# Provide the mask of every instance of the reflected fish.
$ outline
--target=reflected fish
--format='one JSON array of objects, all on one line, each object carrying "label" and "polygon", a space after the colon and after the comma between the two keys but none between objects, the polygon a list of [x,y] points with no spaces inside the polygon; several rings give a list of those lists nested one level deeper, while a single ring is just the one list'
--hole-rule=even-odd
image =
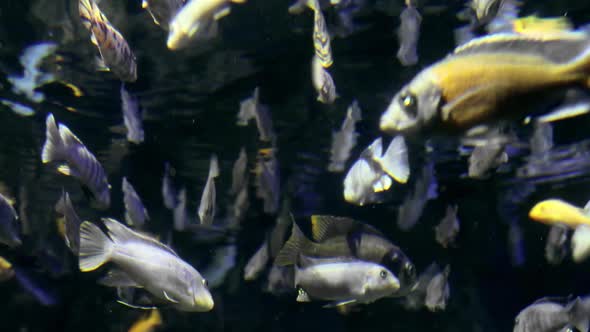
[{"label": "reflected fish", "polygon": [[561,224],[554,224],[550,229],[547,236],[545,248],[545,257],[548,263],[553,265],[557,265],[561,263],[565,257],[567,253],[566,241],[567,241],[569,230],[567,227]]},{"label": "reflected fish", "polygon": [[14,276],[15,272],[14,272],[12,264],[4,258],[0,256],[0,282],[2,282],[6,281],[10,279]]},{"label": "reflected fish", "polygon": [[355,124],[362,119],[361,110],[356,100],[354,100],[348,108],[346,114],[346,116],[341,126],[340,130],[332,134],[332,140],[330,162],[327,169],[331,172],[341,172],[345,169],[345,164],[349,157],[351,151],[356,145],[358,135],[355,131]]},{"label": "reflected fish", "polygon": [[175,16],[185,3],[185,0],[142,0],[142,8],[147,10],[153,19],[155,24],[160,26],[165,30],[169,30],[169,24],[173,17]]},{"label": "reflected fish", "polygon": [[158,309],[151,309],[149,315],[140,318],[129,328],[128,332],[151,332],[155,331],[157,327],[162,326],[163,323],[161,315]]},{"label": "reflected fish", "polygon": [[216,197],[215,178],[219,176],[220,172],[217,157],[216,155],[212,155],[210,160],[210,164],[209,171],[206,183],[202,194],[201,199],[198,210],[198,214],[201,225],[211,225],[215,217],[216,201]]},{"label": "reflected fish", "polygon": [[79,251],[79,241],[80,243],[79,234],[79,228],[82,222],[81,220],[75,211],[72,203],[70,199],[69,195],[66,191],[62,191],[62,196],[56,204],[55,209],[58,213],[64,216],[64,220],[63,227],[64,229],[63,234],[65,242],[69,249],[77,256]]},{"label": "reflected fish", "polygon": [[141,200],[139,196],[132,185],[128,182],[126,177],[123,177],[122,182],[122,189],[124,197],[123,197],[125,209],[125,220],[127,224],[135,228],[139,228],[140,229],[144,227],[145,221],[150,219],[148,213]]},{"label": "reflected fish", "polygon": [[246,99],[240,102],[240,109],[237,118],[237,126],[246,126],[251,119],[255,119],[256,124],[259,134],[260,141],[269,142],[274,140],[275,136],[270,115],[269,109],[267,106],[260,104],[259,97],[259,87],[256,87],[253,93],[252,97]]},{"label": "reflected fish", "polygon": [[576,327],[579,331],[588,331],[588,310],[579,297],[564,306],[558,303],[548,301],[544,299],[539,300],[523,309],[515,318],[514,332],[546,332],[557,331],[571,324]]},{"label": "reflected fish", "polygon": [[314,55],[311,62],[311,74],[313,87],[317,91],[318,95],[317,100],[322,103],[327,104],[332,104],[338,96],[333,78],[328,71],[324,68],[320,59],[317,55]]},{"label": "reflected fish", "polygon": [[29,46],[25,49],[19,59],[20,64],[22,65],[24,70],[22,76],[8,75],[7,79],[12,85],[12,91],[17,94],[23,94],[31,101],[38,103],[43,101],[45,96],[41,91],[35,91],[35,89],[54,80],[54,75],[50,73],[43,73],[40,69],[41,64],[44,59],[54,53],[57,49],[57,44],[50,42],[44,42]]},{"label": "reflected fish", "polygon": [[435,236],[436,240],[443,248],[447,248],[455,243],[458,234],[460,229],[460,225],[459,221],[457,217],[458,205],[453,206],[449,205],[446,210],[446,215],[435,228]]},{"label": "reflected fish", "polygon": [[535,37],[506,33],[495,34],[475,39],[455,49],[453,53],[436,63],[423,70],[397,93],[380,119],[380,129],[386,132],[410,131],[430,128],[451,131],[462,131],[500,119],[523,116],[524,111],[539,113],[548,104],[564,97],[564,90],[580,86],[588,88],[590,65],[590,37],[580,32],[556,34],[544,37]]},{"label": "reflected fish", "polygon": [[576,228],[572,236],[571,241],[572,258],[575,263],[580,263],[590,257],[590,226],[586,225],[580,225],[576,227]]},{"label": "reflected fish", "polygon": [[420,31],[420,25],[422,20],[421,16],[415,7],[409,6],[402,11],[400,18],[400,25],[397,31],[397,35],[399,42],[399,49],[397,53],[397,58],[403,66],[410,66],[415,64],[418,62],[417,47]]},{"label": "reflected fish", "polygon": [[450,267],[448,264],[443,271],[435,275],[430,281],[426,289],[426,295],[424,303],[427,309],[433,312],[440,311],[444,311],[447,303],[450,296],[450,288],[448,282],[450,271]]},{"label": "reflected fish", "polygon": [[590,216],[587,210],[582,209],[560,199],[547,199],[536,204],[529,212],[529,218],[535,221],[550,225],[561,223],[573,229],[580,225],[590,225]]},{"label": "reflected fish", "polygon": [[91,32],[91,40],[93,44],[97,46],[105,66],[117,76],[121,80],[127,82],[135,82],[137,79],[137,66],[135,56],[131,50],[127,42],[118,30],[113,27],[97,5],[93,0],[79,0],[79,14],[83,24]]},{"label": "reflected fish", "polygon": [[179,310],[204,312],[212,310],[214,304],[206,282],[196,269],[181,259],[173,250],[154,239],[143,234],[135,232],[113,219],[103,218],[102,220],[108,231],[108,238],[99,227],[87,221],[83,222],[80,228],[80,244],[79,267],[82,272],[87,272],[95,270],[108,262],[112,262],[120,269],[121,273],[108,274],[103,280],[107,284],[125,286],[133,284],[137,287],[142,287],[158,299],[164,301]]},{"label": "reflected fish", "polygon": [[121,96],[124,124],[126,128],[127,132],[126,136],[128,141],[133,143],[138,144],[144,141],[144,133],[141,115],[142,116],[138,101],[136,97],[130,95],[126,90],[122,83],[120,92]]},{"label": "reflected fish", "polygon": [[12,248],[19,246],[22,244],[19,233],[18,215],[11,202],[9,199],[0,193],[0,243],[4,244]]},{"label": "reflected fish", "polygon": [[89,190],[96,202],[98,208],[108,208],[110,205],[110,186],[104,170],[96,158],[70,130],[68,127],[60,123],[58,128],[58,126],[51,112],[46,119],[46,139],[42,151],[42,162],[45,164],[51,162],[66,162],[58,167],[58,171],[63,174],[77,178],[81,181],[85,188]]}]

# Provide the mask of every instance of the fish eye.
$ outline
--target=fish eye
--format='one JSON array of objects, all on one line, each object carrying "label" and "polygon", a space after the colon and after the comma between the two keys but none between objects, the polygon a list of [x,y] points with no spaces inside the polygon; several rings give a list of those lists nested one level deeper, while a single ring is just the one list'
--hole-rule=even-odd
[{"label": "fish eye", "polygon": [[386,279],[387,275],[387,272],[385,270],[381,270],[380,272],[380,276],[382,279]]},{"label": "fish eye", "polygon": [[417,99],[415,95],[411,93],[403,93],[400,97],[401,104],[403,108],[409,115],[416,116],[417,112]]}]

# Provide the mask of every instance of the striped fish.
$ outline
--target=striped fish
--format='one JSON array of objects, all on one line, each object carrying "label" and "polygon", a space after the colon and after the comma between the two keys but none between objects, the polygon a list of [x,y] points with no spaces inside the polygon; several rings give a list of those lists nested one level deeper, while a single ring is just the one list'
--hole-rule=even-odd
[{"label": "striped fish", "polygon": [[308,5],[314,12],[314,21],[313,40],[315,52],[321,63],[324,68],[329,68],[333,63],[332,52],[331,50],[330,37],[325,19],[317,2],[317,0],[310,0]]},{"label": "striped fish", "polygon": [[137,78],[137,67],[135,57],[128,44],[120,32],[115,29],[101,11],[94,1],[90,0],[79,0],[79,14],[83,24],[91,33],[91,42],[98,47],[104,65],[120,79],[127,82],[134,82]]}]

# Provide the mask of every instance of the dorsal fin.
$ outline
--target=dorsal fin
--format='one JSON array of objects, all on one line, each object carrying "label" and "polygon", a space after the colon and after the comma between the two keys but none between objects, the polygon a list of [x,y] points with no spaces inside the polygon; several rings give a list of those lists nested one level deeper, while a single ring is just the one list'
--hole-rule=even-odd
[{"label": "dorsal fin", "polygon": [[153,238],[145,234],[138,232],[134,231],[115,220],[110,218],[102,218],[103,222],[109,231],[109,235],[115,243],[122,242],[127,240],[140,241],[145,243],[149,245],[155,246],[174,255],[174,256],[178,256],[172,249]]},{"label": "dorsal fin", "polygon": [[311,218],[312,236],[314,241],[321,242],[332,237],[341,235],[345,235],[353,231],[358,231],[379,236],[383,236],[383,234],[378,230],[371,226],[347,217],[341,217],[326,215],[313,215]]}]

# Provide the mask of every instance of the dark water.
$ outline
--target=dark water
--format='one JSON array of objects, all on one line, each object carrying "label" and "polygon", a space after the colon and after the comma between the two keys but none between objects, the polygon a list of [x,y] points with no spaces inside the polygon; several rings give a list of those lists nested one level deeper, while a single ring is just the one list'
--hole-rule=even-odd
[{"label": "dark water", "polygon": [[[24,118],[3,106],[0,112],[0,180],[16,199],[21,218],[30,226],[22,247],[15,250],[0,247],[0,253],[33,278],[57,303],[46,307],[13,280],[0,284],[0,329],[10,331],[125,331],[143,312],[117,304],[115,291],[95,284],[101,272],[82,274],[56,232],[54,207],[63,187],[69,192],[80,217],[88,221],[107,216],[122,220],[121,178],[126,175],[141,196],[150,213],[149,230],[164,235],[172,228],[172,214],[162,205],[161,180],[166,160],[176,169],[175,181],[188,187],[189,213],[195,212],[207,176],[210,154],[217,153],[222,171],[217,186],[219,215],[230,201],[231,167],[242,146],[246,148],[252,168],[257,149],[262,148],[255,126],[238,127],[234,124],[240,101],[250,96],[254,87],[260,86],[261,101],[270,108],[277,140],[283,196],[292,198],[294,216],[303,224],[311,214],[331,214],[353,217],[376,226],[397,243],[422,271],[432,261],[451,264],[451,297],[446,312],[406,311],[397,299],[384,299],[345,316],[318,304],[295,303],[295,293],[276,296],[261,291],[262,281],[246,283],[242,280],[243,266],[264,239],[276,216],[264,214],[261,202],[250,191],[251,206],[236,239],[237,257],[222,285],[213,289],[215,309],[208,313],[183,313],[163,308],[164,330],[245,331],[511,331],[514,317],[523,307],[541,297],[590,294],[586,275],[589,264],[576,265],[569,260],[556,267],[547,264],[542,256],[548,227],[529,221],[526,213],[537,200],[557,196],[582,206],[587,201],[590,184],[583,171],[575,177],[541,184],[514,180],[514,170],[522,160],[511,160],[508,171],[486,180],[470,180],[459,177],[466,172],[466,158],[447,152],[435,162],[439,186],[439,198],[428,203],[419,224],[407,233],[396,228],[397,209],[408,189],[396,186],[384,204],[359,208],[343,202],[342,193],[343,175],[326,172],[332,130],[339,127],[349,103],[356,97],[363,111],[363,120],[358,124],[359,140],[351,159],[378,136],[378,119],[397,89],[424,67],[447,54],[454,47],[453,28],[460,25],[454,15],[463,5],[460,1],[433,2],[428,5],[447,5],[442,11],[424,15],[419,50],[420,62],[414,67],[401,67],[394,55],[398,47],[394,32],[402,2],[369,2],[369,10],[357,19],[368,27],[348,37],[332,40],[335,63],[331,70],[340,98],[331,106],[316,103],[309,72],[313,48],[311,39],[312,17],[310,12],[297,16],[287,14],[288,0],[254,1],[232,7],[232,14],[221,21],[221,37],[176,53],[165,49],[166,35],[141,8],[140,1],[100,1],[100,7],[128,41],[138,58],[138,82],[127,85],[129,91],[138,96],[144,110],[145,143],[132,145],[109,128],[122,124],[119,92],[120,82],[109,73],[95,72],[92,61],[97,52],[77,17],[77,2],[72,0],[4,1],[0,4],[0,97],[30,105],[36,114]],[[44,119],[49,112],[75,132],[104,165],[113,188],[112,207],[102,213],[91,208],[77,182],[41,164],[40,154],[45,132]],[[40,40],[59,43],[58,54],[47,66],[61,81],[73,83],[85,92],[77,98],[63,84],[53,83],[38,89],[45,93],[45,102],[35,104],[12,92],[5,76],[22,72],[17,58],[25,47]],[[576,25],[590,21],[590,5],[586,1],[527,1],[520,15],[558,16],[566,14]],[[187,234],[174,233],[173,248],[199,271],[206,270],[213,254],[224,242],[201,243]],[[462,227],[457,247],[445,250],[435,242],[433,230],[449,203],[457,203]],[[555,143],[559,146],[587,138],[587,117],[555,126]],[[507,236],[512,223],[520,224],[523,241],[523,261],[515,265]],[[412,183],[426,159],[421,149],[412,149]],[[335,20],[329,9],[326,14],[329,23]]]}]

